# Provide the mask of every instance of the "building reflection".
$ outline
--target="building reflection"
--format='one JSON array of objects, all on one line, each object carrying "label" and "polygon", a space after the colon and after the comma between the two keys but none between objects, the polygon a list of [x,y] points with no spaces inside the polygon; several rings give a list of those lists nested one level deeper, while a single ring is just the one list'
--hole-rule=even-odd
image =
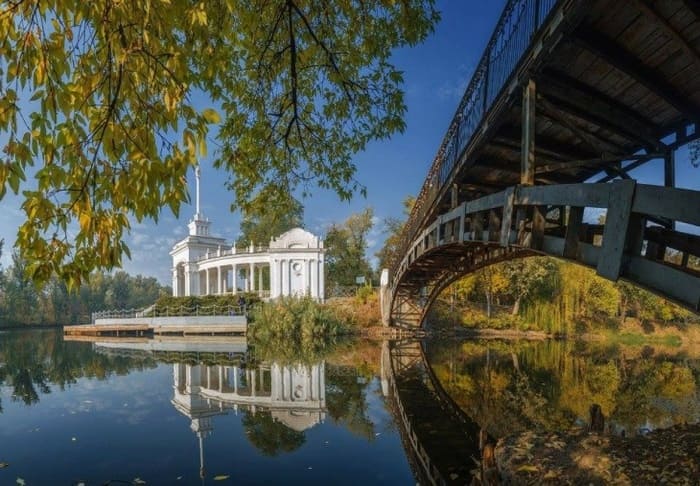
[{"label": "building reflection", "polygon": [[191,420],[191,429],[198,437],[200,461],[200,477],[205,478],[204,453],[204,439],[213,433],[212,418],[217,415],[243,411],[254,415],[261,412],[269,413],[273,420],[297,432],[302,432],[324,421],[326,415],[325,362],[311,365],[283,365],[275,363],[263,364],[253,367],[242,364],[233,366],[177,363],[173,365],[173,398],[171,402],[177,410]]}]

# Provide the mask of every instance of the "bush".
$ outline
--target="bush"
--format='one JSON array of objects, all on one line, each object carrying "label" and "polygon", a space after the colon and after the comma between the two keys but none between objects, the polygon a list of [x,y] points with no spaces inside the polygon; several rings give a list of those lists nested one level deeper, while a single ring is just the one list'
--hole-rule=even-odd
[{"label": "bush", "polygon": [[251,344],[255,349],[257,359],[273,359],[277,361],[310,362],[322,356],[337,336],[348,332],[348,327],[329,307],[319,303],[308,297],[297,298],[289,297],[254,307],[250,320],[248,335]]},{"label": "bush", "polygon": [[154,307],[148,314],[150,316],[164,316],[176,314],[185,316],[190,315],[222,315],[229,314],[229,311],[237,311],[239,308],[239,301],[242,299],[244,305],[248,310],[260,303],[260,299],[257,294],[251,293],[239,293],[237,294],[174,297],[170,296],[161,297],[157,300]]}]

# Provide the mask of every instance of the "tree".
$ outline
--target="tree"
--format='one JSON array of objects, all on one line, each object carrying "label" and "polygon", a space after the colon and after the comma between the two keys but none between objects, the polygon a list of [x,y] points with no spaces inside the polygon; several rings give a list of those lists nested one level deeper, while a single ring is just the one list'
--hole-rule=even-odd
[{"label": "tree", "polygon": [[536,292],[548,279],[551,280],[554,276],[558,275],[558,269],[555,262],[549,259],[537,258],[527,258],[523,259],[518,259],[502,263],[502,269],[509,282],[509,292],[513,297],[512,315],[518,315],[521,303],[527,296]]},{"label": "tree", "polygon": [[[228,175],[227,186],[234,191],[232,207],[249,211],[266,207],[300,187],[303,193],[315,185],[333,190],[344,200],[365,189],[356,178],[352,156],[373,140],[386,138],[404,128],[405,106],[401,89],[402,75],[388,60],[394,48],[419,44],[430,33],[439,17],[432,0],[354,2],[343,0],[316,2],[254,0],[250,1],[116,0],[28,0],[3,3],[0,15],[0,130],[6,139],[0,171],[0,199],[10,189],[17,194],[22,191],[25,222],[18,230],[16,247],[29,266],[32,279],[44,282],[53,273],[76,286],[92,269],[120,267],[122,254],[130,255],[122,236],[129,230],[130,220],[157,219],[165,207],[176,213],[188,196],[184,180],[187,170],[206,154],[206,138],[211,124],[219,124],[217,136],[220,148],[213,164]],[[223,118],[212,108],[200,109],[202,103],[222,109]]]},{"label": "tree", "polygon": [[248,211],[244,211],[242,220],[240,224],[241,234],[236,243],[240,247],[245,247],[252,243],[265,245],[269,242],[271,238],[276,237],[293,228],[303,226],[303,207],[301,203],[293,197],[289,197],[268,208],[254,209]]},{"label": "tree", "polygon": [[367,243],[367,236],[373,225],[373,211],[370,207],[361,212],[353,214],[341,225],[333,224],[328,231],[325,239],[326,257],[326,282],[329,287],[336,286],[349,286],[355,284],[355,278],[359,276],[371,278],[372,269],[366,257]]},{"label": "tree", "polygon": [[384,231],[387,236],[383,246],[376,254],[378,261],[378,270],[389,268],[394,264],[403,256],[399,254],[402,241],[401,238],[405,223],[408,218],[416,200],[415,196],[408,196],[403,200],[404,212],[404,216],[402,219],[391,217],[384,220]]}]

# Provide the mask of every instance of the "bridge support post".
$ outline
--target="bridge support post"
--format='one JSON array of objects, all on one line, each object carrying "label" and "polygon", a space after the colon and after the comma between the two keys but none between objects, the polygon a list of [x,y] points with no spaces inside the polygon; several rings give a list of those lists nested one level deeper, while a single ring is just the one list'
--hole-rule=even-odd
[{"label": "bridge support post", "polygon": [[534,185],[535,179],[535,120],[536,88],[535,81],[530,79],[523,89],[522,112],[521,167],[521,184],[526,185]]},{"label": "bridge support post", "polygon": [[[675,153],[673,150],[669,150],[666,154],[664,158],[664,183],[665,187],[675,187],[676,183],[675,170]],[[669,227],[675,230],[676,225],[674,220]]]},{"label": "bridge support post", "polygon": [[382,323],[385,327],[391,325],[391,298],[389,286],[389,269],[382,269],[380,279],[380,306]]},{"label": "bridge support post", "polygon": [[513,220],[514,203],[516,196],[517,187],[513,188],[512,187],[507,190],[504,203],[500,237],[500,246],[507,247],[510,243],[510,237]]},{"label": "bridge support post", "polygon": [[577,259],[579,243],[580,241],[580,232],[583,220],[584,211],[584,207],[576,206],[570,206],[565,235],[565,241],[564,245],[563,256],[570,259]]},{"label": "bridge support post", "polygon": [[623,261],[623,255],[626,245],[636,181],[632,180],[623,180],[613,183],[609,195],[608,207],[603,236],[603,242],[597,266],[597,274],[615,282],[619,277]]}]

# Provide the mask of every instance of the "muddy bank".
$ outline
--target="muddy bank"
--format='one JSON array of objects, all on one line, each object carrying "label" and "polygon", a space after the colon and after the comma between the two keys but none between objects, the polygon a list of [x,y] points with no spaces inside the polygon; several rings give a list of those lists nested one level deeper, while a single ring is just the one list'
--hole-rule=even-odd
[{"label": "muddy bank", "polygon": [[650,485],[654,484],[693,485],[700,484],[700,424],[684,424],[638,436],[630,437],[594,434],[579,428],[563,433],[541,433],[529,432],[498,440],[495,450],[495,457],[501,484],[536,485],[544,484],[629,485]]}]

